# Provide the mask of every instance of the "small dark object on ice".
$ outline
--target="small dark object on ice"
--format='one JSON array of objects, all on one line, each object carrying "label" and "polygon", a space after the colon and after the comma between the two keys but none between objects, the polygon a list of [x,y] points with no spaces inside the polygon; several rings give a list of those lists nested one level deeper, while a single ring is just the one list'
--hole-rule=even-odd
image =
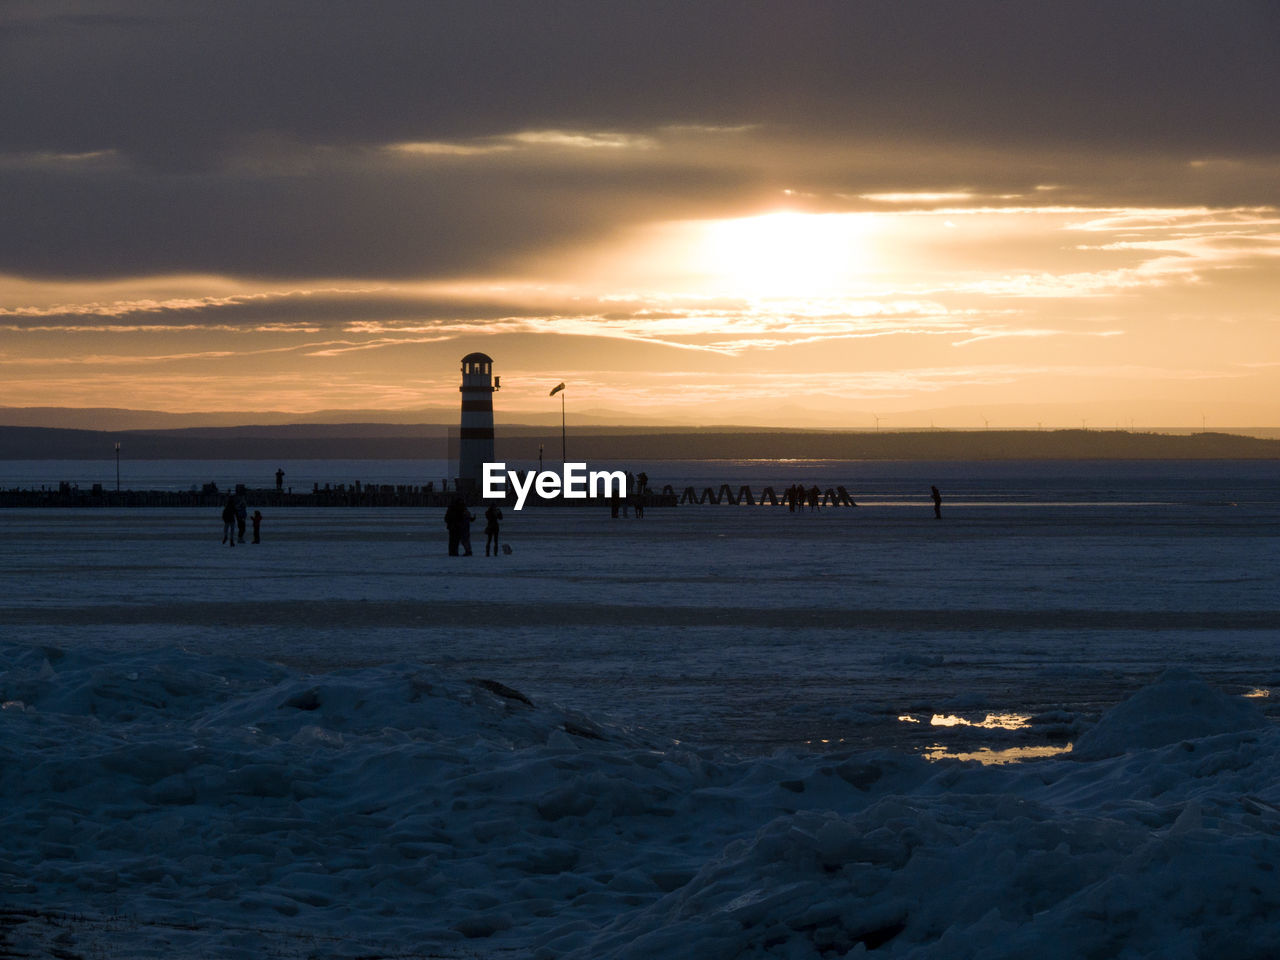
[{"label": "small dark object on ice", "polygon": [[472,683],[506,699],[515,700],[533,706],[532,701],[522,693],[497,681],[486,679],[474,679]]},{"label": "small dark object on ice", "polygon": [[563,725],[564,731],[570,735],[588,739],[602,741],[606,739],[602,734],[583,724],[577,723],[571,720],[566,720]]}]

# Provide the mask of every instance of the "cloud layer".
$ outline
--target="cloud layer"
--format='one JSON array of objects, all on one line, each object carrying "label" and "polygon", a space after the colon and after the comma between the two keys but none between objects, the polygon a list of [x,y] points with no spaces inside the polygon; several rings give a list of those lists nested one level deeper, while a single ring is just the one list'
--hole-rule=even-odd
[{"label": "cloud layer", "polygon": [[[1274,416],[1275,368],[1248,365],[1277,344],[1280,130],[1271,120],[1280,104],[1280,12],[1272,2],[1178,3],[1095,2],[643,3],[206,3],[60,1],[7,4],[0,17],[0,105],[0,404],[126,405],[304,410],[344,403],[409,408],[456,401],[455,358],[478,345],[498,357],[513,396],[532,404],[543,379],[574,377],[596,404],[666,414],[787,389],[816,421],[837,422],[853,405],[1024,404],[1077,389],[1146,403],[1152,381],[1214,381],[1202,401],[1254,405],[1260,417]],[[671,396],[671,376],[699,382]]]}]

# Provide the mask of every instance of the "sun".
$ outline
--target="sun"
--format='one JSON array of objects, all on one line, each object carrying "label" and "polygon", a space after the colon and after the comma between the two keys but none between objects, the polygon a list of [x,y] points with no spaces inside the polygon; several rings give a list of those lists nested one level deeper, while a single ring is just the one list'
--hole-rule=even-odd
[{"label": "sun", "polygon": [[701,222],[701,239],[696,248],[705,285],[720,293],[760,297],[830,296],[845,292],[869,268],[871,216],[866,214],[814,214],[786,211],[743,218]]},{"label": "sun", "polygon": [[613,297],[619,291],[661,291],[663,295],[787,300],[824,299],[863,295],[872,278],[886,269],[887,250],[878,250],[891,232],[883,214],[776,211],[740,218],[665,220],[641,224],[620,232],[609,241],[591,247],[543,251],[523,263],[526,274],[549,278],[586,290],[606,291]]}]

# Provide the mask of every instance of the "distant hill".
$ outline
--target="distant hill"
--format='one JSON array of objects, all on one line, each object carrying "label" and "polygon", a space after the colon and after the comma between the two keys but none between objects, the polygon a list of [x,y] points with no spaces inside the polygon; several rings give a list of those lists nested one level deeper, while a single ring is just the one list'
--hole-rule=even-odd
[{"label": "distant hill", "polygon": [[[409,432],[418,427],[436,425],[443,429],[459,423],[459,408],[455,405],[393,411],[370,409],[339,409],[315,411],[303,414],[277,411],[176,413],[122,408],[0,407],[0,425],[20,427],[42,427],[79,430],[140,431],[211,428],[237,429],[246,424],[279,427],[318,426],[363,427],[371,425],[398,426]],[[660,418],[645,419],[624,412],[598,409],[573,411],[572,420],[579,425],[612,427],[616,425],[665,427],[668,422]],[[558,404],[553,409],[545,411],[503,411],[498,415],[508,423],[543,424],[559,427],[561,415]]]},{"label": "distant hill", "polygon": [[[934,460],[1143,459],[1280,459],[1280,440],[1221,433],[1172,434],[1090,430],[926,431],[877,432],[616,427],[569,433],[568,451],[571,460],[651,461],[669,459],[815,459]],[[254,460],[327,459],[452,459],[448,427],[432,424],[376,424],[259,425],[161,430],[102,431],[0,426],[0,459],[114,459],[116,442],[127,459]],[[537,461],[540,444],[549,463],[560,459],[560,430],[547,427],[498,426],[497,459],[525,463]]]},{"label": "distant hill", "polygon": [[[608,459],[638,461],[660,459],[1029,460],[1054,459],[1280,459],[1280,440],[1216,433],[1179,435],[1077,430],[1043,431],[797,432],[758,431],[714,432],[668,430],[658,434],[584,435],[570,438],[570,459]],[[499,449],[506,457],[530,459],[529,446],[519,438],[511,438]],[[547,453],[558,452],[557,445],[547,444]]]},{"label": "distant hill", "polygon": [[[0,425],[119,432],[207,429],[242,431],[256,427],[345,430],[364,436],[374,427],[400,428],[407,437],[434,426],[442,431],[460,423],[457,404],[401,410],[334,409],[305,412],[261,411],[179,413],[121,408],[19,407],[0,406]],[[774,402],[765,406],[710,406],[666,416],[603,408],[569,408],[569,430],[579,433],[659,433],[696,430],[704,433],[819,432],[833,433],[874,432],[871,428],[883,418],[852,409],[837,415]],[[878,423],[884,433],[985,432],[1010,433],[1048,423],[1050,430],[1062,430],[1088,412],[1095,432],[1109,432],[1107,410],[1091,411],[1077,406],[1066,408],[988,408],[986,412],[998,415],[987,422],[975,408],[944,408],[894,412],[891,421]],[[553,401],[550,409],[513,409],[501,403],[494,412],[501,430],[517,424],[560,432],[561,410]],[[1280,427],[1259,427],[1250,423],[1280,421],[1280,414],[1257,421],[1250,420],[1246,411],[1221,411],[1211,422],[1217,432],[1280,439]],[[1203,421],[1199,414],[1172,424],[1146,419],[1136,431],[1130,419],[1129,433],[1184,434],[1204,432]],[[997,430],[989,431],[979,424],[997,423]]]}]

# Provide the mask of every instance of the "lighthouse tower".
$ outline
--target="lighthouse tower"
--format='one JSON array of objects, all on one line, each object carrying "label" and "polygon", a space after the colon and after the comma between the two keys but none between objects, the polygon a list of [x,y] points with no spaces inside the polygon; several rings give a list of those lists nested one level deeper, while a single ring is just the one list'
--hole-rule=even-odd
[{"label": "lighthouse tower", "polygon": [[461,414],[457,484],[459,490],[474,489],[481,484],[483,463],[494,461],[494,428],[492,394],[499,389],[499,379],[492,376],[492,359],[483,353],[475,352],[462,357]]}]

